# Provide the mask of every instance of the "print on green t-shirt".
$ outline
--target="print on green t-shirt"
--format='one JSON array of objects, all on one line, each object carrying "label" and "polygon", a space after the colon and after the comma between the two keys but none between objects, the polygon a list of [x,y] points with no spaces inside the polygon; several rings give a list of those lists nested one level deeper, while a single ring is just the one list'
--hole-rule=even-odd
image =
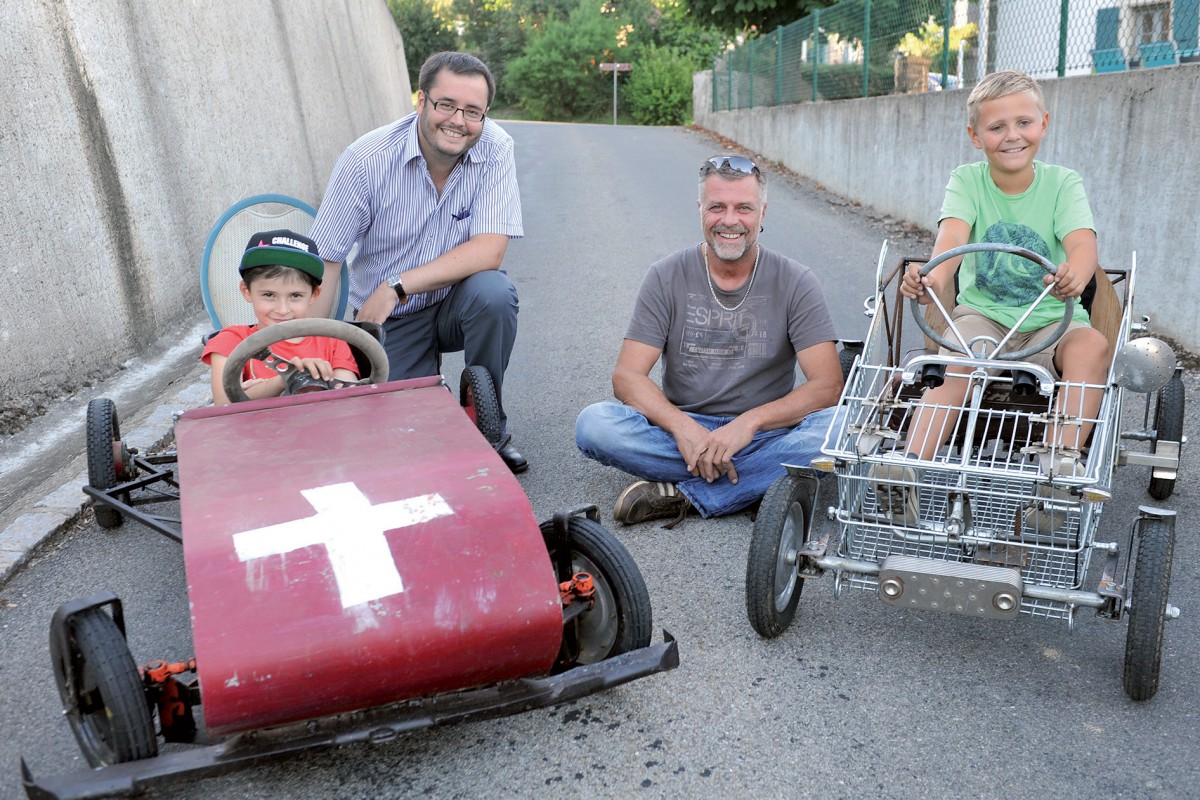
[{"label": "print on green t-shirt", "polygon": [[[999,252],[983,252],[975,256],[975,287],[994,305],[1024,308],[1035,302],[1043,287],[1042,278],[1046,273],[1043,267],[1033,261],[1011,253]],[[983,236],[982,241],[993,243],[1009,244],[1030,250],[1051,260],[1050,248],[1040,234],[1031,228],[1019,223],[1000,221],[989,226]]]}]

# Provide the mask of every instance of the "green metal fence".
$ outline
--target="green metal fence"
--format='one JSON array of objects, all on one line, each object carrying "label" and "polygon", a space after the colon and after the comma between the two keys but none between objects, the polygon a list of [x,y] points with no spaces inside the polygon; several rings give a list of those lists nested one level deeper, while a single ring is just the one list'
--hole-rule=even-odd
[{"label": "green metal fence", "polygon": [[1200,60],[1200,0],[937,0],[846,0],[769,33],[754,37],[713,60],[713,110],[719,110],[969,87],[989,72],[1017,68],[1039,79],[1173,65]]}]

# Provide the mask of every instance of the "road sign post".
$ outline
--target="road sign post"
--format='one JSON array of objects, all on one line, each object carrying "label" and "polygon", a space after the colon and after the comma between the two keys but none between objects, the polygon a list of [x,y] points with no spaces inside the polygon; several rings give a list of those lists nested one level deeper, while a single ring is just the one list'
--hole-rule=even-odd
[{"label": "road sign post", "polygon": [[618,106],[617,99],[617,76],[619,72],[630,72],[632,68],[632,63],[603,62],[599,65],[601,70],[612,72],[613,76],[613,124],[617,125],[617,110]]}]

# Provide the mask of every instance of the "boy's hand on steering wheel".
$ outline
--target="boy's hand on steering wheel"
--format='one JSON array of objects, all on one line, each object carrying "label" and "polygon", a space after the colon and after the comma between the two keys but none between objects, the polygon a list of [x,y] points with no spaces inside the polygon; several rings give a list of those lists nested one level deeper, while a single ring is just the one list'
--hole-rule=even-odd
[{"label": "boy's hand on steering wheel", "polygon": [[327,381],[332,380],[333,376],[333,368],[329,361],[317,358],[306,358],[296,357],[290,359],[290,363],[297,369],[303,372],[307,372],[311,377]]},{"label": "boy's hand on steering wheel", "polygon": [[920,304],[927,304],[931,302],[929,294],[926,290],[930,277],[922,278],[919,273],[922,265],[918,263],[910,263],[901,278],[900,287],[901,294],[908,299],[917,299]]},{"label": "boy's hand on steering wheel", "polygon": [[1069,297],[1079,297],[1086,287],[1087,281],[1082,279],[1078,273],[1072,269],[1069,262],[1062,262],[1054,275],[1046,274],[1043,278],[1043,284],[1048,285],[1055,284],[1050,294],[1057,299],[1064,300]]}]

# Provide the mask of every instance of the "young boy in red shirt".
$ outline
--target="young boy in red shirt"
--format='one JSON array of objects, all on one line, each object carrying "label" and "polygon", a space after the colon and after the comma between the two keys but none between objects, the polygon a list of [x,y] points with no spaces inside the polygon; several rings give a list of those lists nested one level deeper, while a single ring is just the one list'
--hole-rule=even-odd
[{"label": "young boy in red shirt", "polygon": [[[238,345],[256,331],[284,321],[306,318],[313,303],[320,294],[325,264],[314,241],[290,230],[276,230],[254,234],[248,243],[239,267],[240,289],[245,299],[253,305],[257,325],[229,325],[206,342],[201,360],[211,366],[211,386],[215,406],[229,404],[221,378],[226,359]],[[357,380],[357,365],[346,342],[327,337],[307,336],[283,341],[270,346],[274,354],[320,380]],[[278,396],[285,388],[284,378],[261,361],[250,359],[244,368],[242,386],[250,400]]]}]

